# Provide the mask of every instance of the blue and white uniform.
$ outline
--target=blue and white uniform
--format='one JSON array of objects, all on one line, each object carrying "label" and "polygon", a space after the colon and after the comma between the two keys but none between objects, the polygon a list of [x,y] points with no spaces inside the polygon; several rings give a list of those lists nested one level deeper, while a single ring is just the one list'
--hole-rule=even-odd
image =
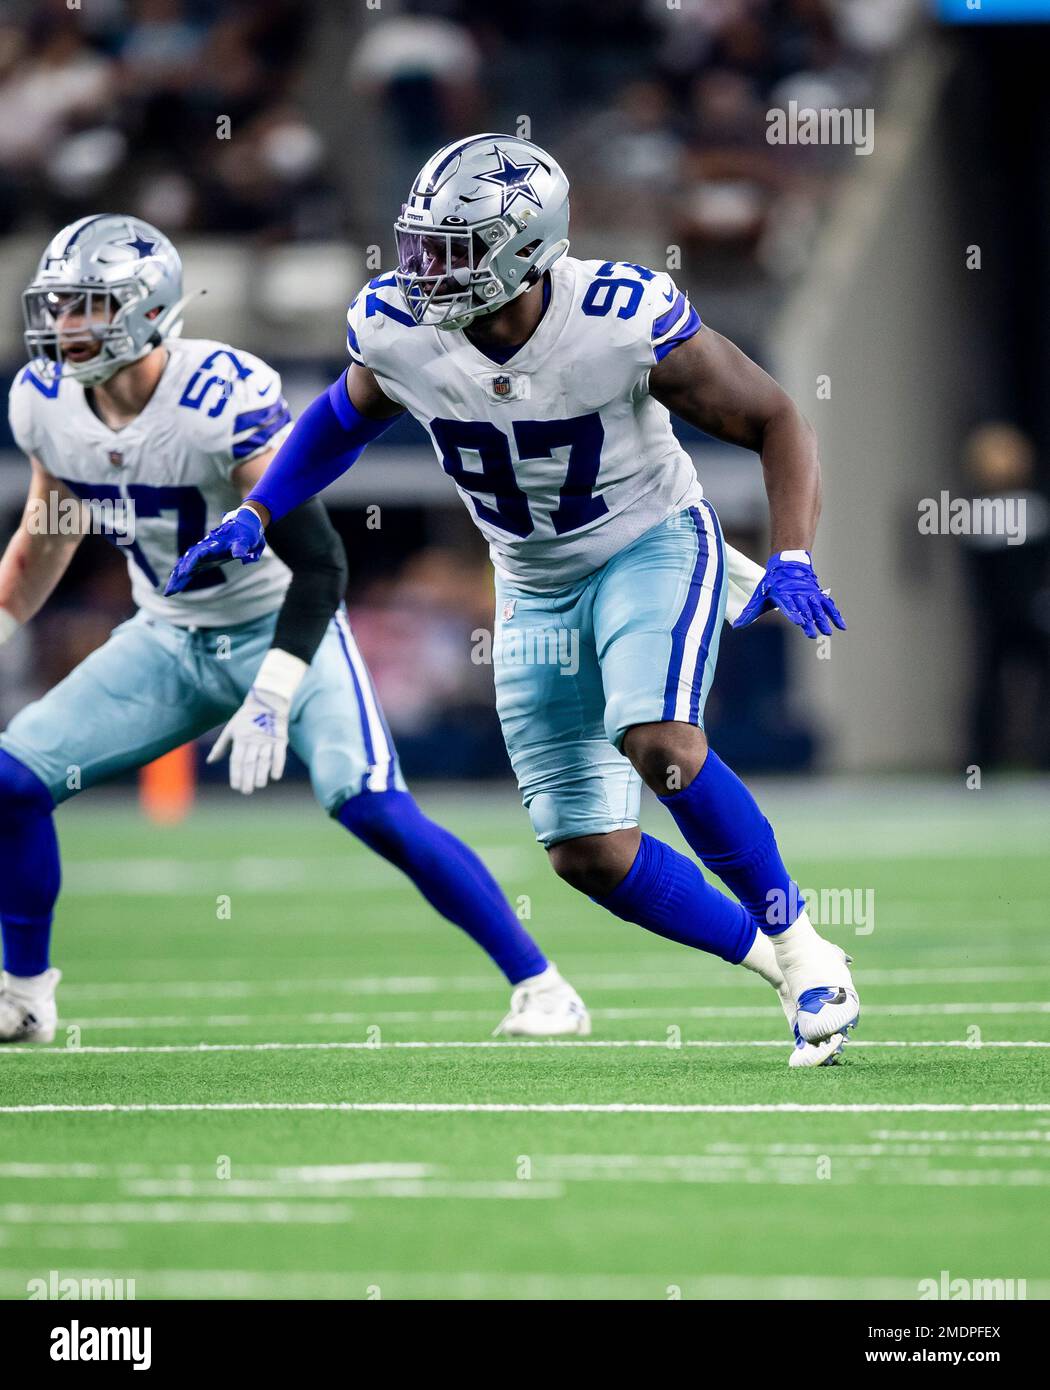
[{"label": "blue and white uniform", "polygon": [[[82,385],[62,374],[53,380],[28,365],[15,378],[10,397],[10,419],[16,442],[76,496],[119,519],[113,539],[125,551],[137,613],[57,686],[18,714],[0,737],[0,746],[38,775],[57,801],[129,768],[138,767],[230,718],[242,704],[271,641],[291,573],[270,549],[257,564],[204,571],[182,594],[165,598],[163,588],[175,559],[242,501],[233,474],[246,461],[279,445],[292,426],[278,373],[258,357],[218,342],[177,338],[166,341],[169,359],[152,398],[136,419],[116,431],[94,414]],[[334,617],[293,702],[289,742],[310,769],[315,793],[330,813],[359,791],[403,788],[393,743],[343,610]]]},{"label": "blue and white uniform", "polygon": [[[726,554],[718,522],[664,408],[647,390],[650,369],[701,328],[700,318],[668,274],[625,263],[581,261],[565,255],[550,268],[550,303],[531,338],[503,362],[496,362],[471,343],[464,332],[415,323],[391,276],[374,279],[356,298],[348,313],[348,347],[353,360],[369,368],[388,397],[406,407],[429,433],[440,461],[488,542],[497,577],[494,659],[497,705],[509,753],[539,840],[545,844],[637,824],[640,780],[619,749],[631,725],[671,719],[699,725],[713,675],[728,586]],[[744,561],[741,594],[751,591],[757,568]]]}]

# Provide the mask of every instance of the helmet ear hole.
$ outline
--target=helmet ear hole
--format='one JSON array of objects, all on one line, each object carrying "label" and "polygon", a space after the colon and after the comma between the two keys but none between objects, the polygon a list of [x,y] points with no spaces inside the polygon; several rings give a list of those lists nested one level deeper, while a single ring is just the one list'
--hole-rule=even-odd
[{"label": "helmet ear hole", "polygon": [[519,258],[527,259],[533,255],[537,249],[542,243],[542,238],[537,238],[527,245],[519,249],[514,255]]}]

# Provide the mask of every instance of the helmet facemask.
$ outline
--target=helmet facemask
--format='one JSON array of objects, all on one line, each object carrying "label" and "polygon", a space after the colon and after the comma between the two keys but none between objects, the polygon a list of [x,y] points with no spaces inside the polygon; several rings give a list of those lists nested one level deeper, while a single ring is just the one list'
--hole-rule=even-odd
[{"label": "helmet facemask", "polygon": [[461,328],[479,314],[500,307],[526,286],[522,283],[510,293],[491,265],[496,252],[521,231],[507,217],[497,217],[463,230],[406,222],[403,211],[395,226],[398,261],[395,277],[409,311],[417,323],[448,329]]},{"label": "helmet facemask", "polygon": [[[158,334],[143,346],[137,346],[127,323],[131,310],[151,293],[145,282],[136,278],[108,285],[86,284],[33,283],[23,294],[24,338],[28,356],[56,375],[62,374],[86,386],[99,385],[125,366],[147,354],[161,339],[161,318],[169,317],[158,312]],[[97,344],[98,350],[92,357],[77,361],[67,355],[69,348],[84,344]],[[62,321],[75,318],[76,328]]]}]

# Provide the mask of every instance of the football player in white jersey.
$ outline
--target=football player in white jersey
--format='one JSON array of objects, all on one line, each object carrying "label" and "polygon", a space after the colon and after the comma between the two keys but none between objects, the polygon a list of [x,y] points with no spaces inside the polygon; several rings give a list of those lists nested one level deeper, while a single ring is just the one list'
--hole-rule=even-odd
[{"label": "football player in white jersey", "polygon": [[406,788],[385,720],[343,609],[346,555],[321,503],[313,500],[277,524],[252,570],[201,572],[174,598],[162,589],[174,559],[234,507],[259,479],[292,424],[278,374],[258,358],[224,343],[180,338],[184,301],[180,258],[164,234],[135,217],[105,214],[80,219],[53,238],[25,295],[27,364],[11,387],[10,416],[15,439],[30,459],[32,472],[26,511],[0,562],[0,642],[39,611],[68,565],[87,521],[103,519],[110,538],[125,550],[137,613],[45,697],[20,711],[0,739],[0,903],[5,972],[0,995],[0,1041],[47,1042],[55,1035],[57,970],[50,966],[49,940],[60,875],[53,811],[57,803],[122,771],[135,768],[227,721],[210,761],[230,750],[231,785],[245,794],[281,777],[289,744],[308,767],[316,796],[329,815],[409,876],[433,907],[465,930],[505,973],[514,991],[502,1032],[529,1036],[590,1031],[585,1006],[521,925],[487,868],[465,844],[424,816]]},{"label": "football player in white jersey", "polygon": [[[427,429],[442,466],[488,541],[497,577],[494,661],[497,706],[509,752],[535,829],[559,875],[617,916],[756,971],[777,988],[796,1041],[792,1066],[833,1062],[860,1010],[846,955],[814,930],[767,821],[746,788],[707,744],[702,716],[726,611],[740,627],[774,606],[812,638],[846,625],[815,574],[810,554],[820,507],[820,471],[814,434],[783,389],[701,318],[667,273],[616,261],[581,261],[568,256],[568,180],[548,152],[517,137],[481,133],[443,147],[424,165],[396,224],[398,268],[364,287],[348,312],[349,370],[307,410],[244,505],[177,565],[169,589],[177,591],[204,566],[261,555],[264,530],[349,467],[369,441],[406,409]],[[706,432],[760,453],[769,501],[772,553],[764,571],[724,546],[717,517],[671,427],[670,410]],[[657,794],[695,854],[731,890],[732,900],[707,883],[694,860],[638,829],[641,782]]]}]

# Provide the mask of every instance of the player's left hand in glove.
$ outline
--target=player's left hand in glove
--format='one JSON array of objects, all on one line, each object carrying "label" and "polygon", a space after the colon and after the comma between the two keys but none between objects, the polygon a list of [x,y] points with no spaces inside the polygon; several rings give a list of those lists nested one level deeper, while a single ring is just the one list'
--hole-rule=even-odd
[{"label": "player's left hand in glove", "polygon": [[787,550],[772,555],[767,564],[765,574],[733,626],[739,628],[747,626],[766,611],[777,607],[791,622],[802,628],[807,637],[816,638],[819,632],[827,636],[833,635],[829,620],[840,630],[846,630],[846,624],[827,589],[822,589],[814,570],[809,552],[802,550]]},{"label": "player's left hand in glove", "polygon": [[271,649],[260,668],[256,680],[240,708],[223,730],[207,758],[209,764],[215,763],[230,751],[230,783],[232,788],[247,795],[282,777],[286,760],[290,711],[295,693],[308,668],[301,659],[279,649]]},{"label": "player's left hand in glove", "polygon": [[266,543],[261,519],[253,508],[243,505],[224,516],[220,524],[182,555],[171,572],[165,591],[166,597],[183,591],[194,574],[237,558],[245,564],[256,562],[261,558]]}]

